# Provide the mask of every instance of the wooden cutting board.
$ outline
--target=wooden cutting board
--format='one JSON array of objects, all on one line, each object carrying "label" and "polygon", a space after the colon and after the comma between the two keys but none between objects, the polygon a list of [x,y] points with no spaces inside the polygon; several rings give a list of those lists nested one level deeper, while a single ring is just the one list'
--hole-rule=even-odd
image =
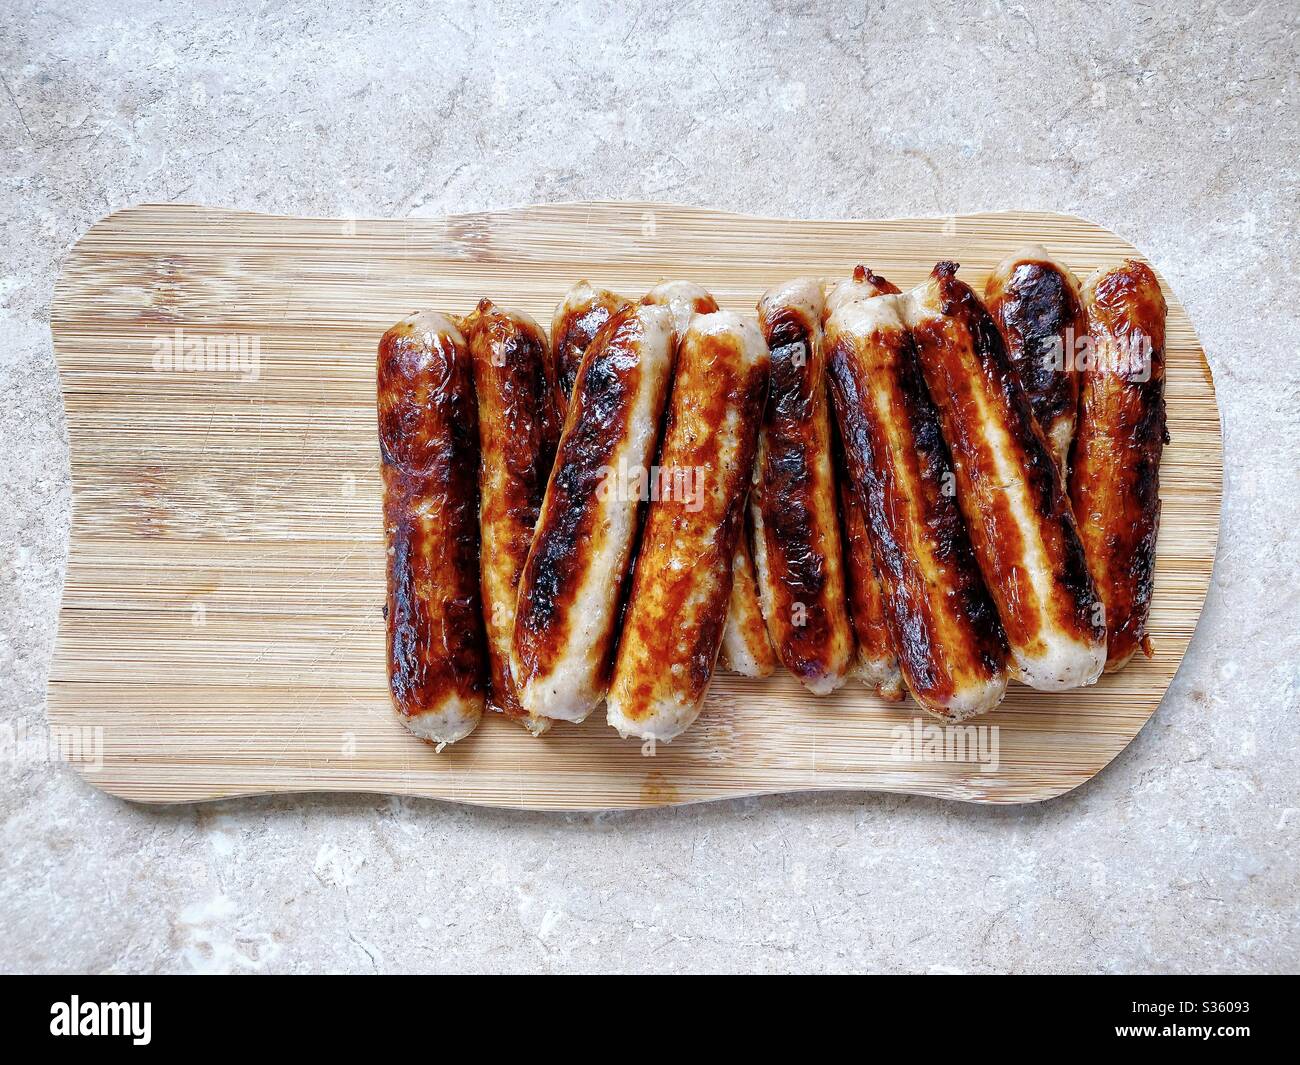
[{"label": "wooden cutting board", "polygon": [[[1077,218],[1043,212],[837,222],[766,219],[656,204],[580,203],[415,221],[292,219],[173,204],[132,208],[103,219],[73,248],[56,289],[51,322],[69,424],[74,499],[69,568],[48,700],[52,725],[85,729],[87,779],[113,794],[148,803],[208,799],[256,792],[361,791],[421,795],[487,805],[558,809],[640,807],[790,790],[873,789],[997,803],[1043,800],[1074,788],[1112,761],[1154,712],[1182,659],[1203,604],[1215,553],[1222,483],[1220,424],[1210,371],[1183,308],[1169,291],[1167,395],[1171,436],[1162,467],[1163,512],[1151,626],[1157,654],[1089,689],[1050,695],[1014,686],[1001,709],[972,723],[997,731],[937,738],[913,704],[884,705],[854,683],[822,700],[806,694],[788,673],[760,681],[719,673],[700,721],[680,740],[651,752],[617,737],[598,710],[584,726],[558,725],[542,740],[489,716],[471,738],[439,753],[408,735],[391,711],[384,666],[384,569],[374,392],[375,347],[387,326],[417,307],[466,312],[484,294],[548,322],[556,300],[579,277],[636,296],[664,277],[703,282],[726,308],[749,311],[767,286],[797,274],[844,274],[861,261],[905,287],[920,281],[939,258],[954,258],[977,289],[996,262],[1026,240],[1043,243],[1081,274],[1138,253],[1114,234]],[[958,740],[972,744],[964,760],[937,759]],[[203,368],[194,367],[193,342],[203,340]]]}]

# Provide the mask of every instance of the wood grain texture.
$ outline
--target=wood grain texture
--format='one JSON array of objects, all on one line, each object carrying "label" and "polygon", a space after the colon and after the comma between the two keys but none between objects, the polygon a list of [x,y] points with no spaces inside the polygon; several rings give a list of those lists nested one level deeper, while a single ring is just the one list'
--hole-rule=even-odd
[{"label": "wood grain texture", "polygon": [[[1209,369],[1183,309],[1167,288],[1169,445],[1162,466],[1163,511],[1151,629],[1157,653],[1089,689],[1052,695],[1013,686],[1003,707],[974,723],[998,727],[998,766],[900,759],[895,732],[919,714],[914,704],[885,704],[854,683],[821,700],[806,694],[787,672],[760,681],[719,673],[701,718],[685,736],[645,757],[638,743],[619,740],[598,710],[583,726],[558,725],[540,740],[495,717],[441,755],[408,734],[392,712],[384,671],[384,568],[374,384],[376,342],[388,326],[417,307],[466,313],[482,295],[549,321],[554,304],[577,278],[636,296],[664,277],[706,284],[724,308],[747,311],[770,284],[803,273],[843,274],[862,261],[904,287],[918,282],[938,259],[955,258],[976,290],[999,259],[1027,240],[1044,244],[1081,274],[1138,253],[1112,233],[1080,219],[1043,212],[841,222],[762,219],[665,205],[581,203],[424,220],[350,221],[285,218],[178,205],[133,207],[102,220],[72,249],[57,288],[51,319],[69,425],[74,496],[69,568],[48,697],[52,724],[103,729],[103,766],[86,777],[111,794],[156,803],[268,792],[367,791],[430,796],[486,805],[562,809],[653,806],[759,793],[825,789],[874,789],[997,803],[1045,800],[1082,783],[1111,761],[1155,711],[1187,647],[1203,603],[1215,553],[1222,483],[1220,423]],[[167,369],[164,355],[179,337],[257,344],[257,372]]]}]

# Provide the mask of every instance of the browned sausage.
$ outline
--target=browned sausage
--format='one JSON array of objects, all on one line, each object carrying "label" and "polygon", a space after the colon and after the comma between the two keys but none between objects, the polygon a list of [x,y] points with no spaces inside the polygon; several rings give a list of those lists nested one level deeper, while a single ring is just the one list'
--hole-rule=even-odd
[{"label": "browned sausage", "polygon": [[1154,581],[1155,551],[1160,512],[1159,467],[1167,433],[1164,396],[1166,303],[1154,273],[1142,262],[1130,260],[1115,268],[1091,276],[1083,287],[1090,320],[1090,348],[1083,377],[1079,424],[1074,450],[1071,495],[1090,569],[1105,605],[1108,628],[1107,672],[1123,668],[1139,646],[1149,658],[1151,647],[1146,628]]},{"label": "browned sausage", "polygon": [[857,644],[851,674],[879,696],[890,701],[901,701],[904,697],[903,683],[893,640],[888,631],[884,592],[874,563],[864,508],[859,505],[846,477],[840,483],[841,506],[848,571],[848,603]]},{"label": "browned sausage", "polygon": [[[842,446],[836,438],[835,452],[846,560],[849,611],[857,644],[851,674],[881,697],[891,701],[903,700],[904,690],[896,653],[885,620],[884,594],[872,555],[865,511],[858,503],[845,472]],[[835,311],[851,302],[899,292],[898,287],[859,264],[850,278],[833,284],[828,290],[823,315],[824,328]]]},{"label": "browned sausage", "polygon": [[842,545],[831,453],[830,418],[826,397],[821,318],[824,302],[821,280],[801,279],[769,291],[759,302],[760,324],[772,355],[771,388],[760,439],[751,504],[754,533],[754,559],[763,611],[776,652],[783,664],[813,693],[826,694],[844,683],[855,647],[847,610]]},{"label": "browned sausage", "polygon": [[481,587],[490,671],[488,707],[519,721],[535,735],[547,730],[551,721],[528,713],[520,704],[509,660],[519,579],[528,553],[559,436],[560,425],[556,402],[556,372],[545,334],[530,316],[496,307],[485,298],[463,324],[473,364],[477,402],[480,449],[479,484],[479,524],[481,540]]},{"label": "browned sausage", "polygon": [[738,538],[733,563],[733,582],[720,659],[723,667],[741,675],[752,677],[765,677],[773,674],[777,663],[761,610],[754,567],[748,541],[750,519],[746,507],[746,527]]},{"label": "browned sausage", "polygon": [[621,735],[671,741],[698,717],[720,648],[731,591],[736,545],[742,529],[770,363],[767,347],[755,323],[727,311],[694,315],[680,342],[659,465],[659,490],[651,500],[637,559],[607,704],[609,722]]},{"label": "browned sausage", "polygon": [[571,288],[554,312],[551,335],[558,380],[558,407],[561,421],[566,414],[583,355],[598,332],[614,313],[629,305],[629,301],[611,291],[593,288],[585,279]]},{"label": "browned sausage", "polygon": [[621,597],[635,543],[641,498],[635,490],[638,478],[648,478],[671,374],[673,351],[672,312],[659,306],[634,306],[619,312],[600,330],[583,359],[520,584],[512,649],[512,665],[522,705],[534,715],[582,722],[604,697],[609,679]]},{"label": "browned sausage", "polygon": [[706,289],[694,282],[678,280],[661,282],[650,290],[641,300],[642,304],[666,306],[673,312],[675,338],[680,342],[694,315],[714,313],[720,309],[714,298]]},{"label": "browned sausage", "polygon": [[951,460],[917,361],[913,341],[902,319],[901,296],[883,295],[842,305],[827,322],[828,379],[838,426],[848,486],[865,516],[872,557],[883,588],[884,621],[906,685],[922,708],[955,721],[989,710],[1002,700],[1007,685],[1005,640],[995,610],[982,581],[951,486]]},{"label": "browned sausage", "polygon": [[409,730],[421,738],[440,745],[464,738],[477,726],[484,706],[488,669],[479,588],[479,538],[477,518],[478,435],[473,376],[464,336],[447,316],[424,310],[394,325],[380,340],[377,364],[378,416],[382,469],[387,560],[387,661],[390,686],[396,710]]},{"label": "browned sausage", "polygon": [[1087,321],[1077,279],[1069,267],[1053,259],[1043,247],[1032,244],[1012,254],[995,269],[986,282],[986,303],[1003,336],[1010,361],[1017,371],[1035,417],[1043,431],[1063,477],[1068,475],[1068,458],[1076,423],[1080,375],[1073,364],[1078,343],[1087,338]]},{"label": "browned sausage", "polygon": [[[724,667],[744,675],[759,677],[771,675],[775,668],[775,659],[758,604],[758,594],[752,558],[748,546],[750,530],[747,516],[745,529],[738,538],[733,563],[733,578],[728,618],[724,631],[722,658]],[[720,309],[713,296],[701,286],[691,281],[661,281],[642,298],[642,303],[667,306],[673,311],[675,335],[680,339],[695,315],[715,313]]]},{"label": "browned sausage", "polygon": [[1061,690],[1096,683],[1105,660],[1105,613],[1087,568],[1082,545],[1061,475],[1010,360],[995,322],[973,291],[956,277],[956,263],[938,263],[928,281],[904,296],[905,316],[916,343],[918,358],[954,463],[957,500],[965,519],[974,554],[1005,631],[1018,677],[1029,686],[1046,690]]}]

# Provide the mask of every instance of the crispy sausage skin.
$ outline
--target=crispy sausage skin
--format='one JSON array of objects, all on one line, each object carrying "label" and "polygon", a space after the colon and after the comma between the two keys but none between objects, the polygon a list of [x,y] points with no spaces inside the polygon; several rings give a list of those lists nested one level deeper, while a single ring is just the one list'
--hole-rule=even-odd
[{"label": "crispy sausage skin", "polygon": [[826,396],[821,316],[824,307],[823,284],[819,279],[799,279],[769,291],[759,302],[760,323],[772,357],[770,393],[760,437],[751,501],[754,559],[763,611],[778,658],[813,694],[826,694],[844,684],[855,648],[847,610],[842,546],[831,454],[830,417]]},{"label": "crispy sausage skin", "polygon": [[720,308],[715,299],[706,289],[694,282],[677,280],[658,283],[641,300],[643,305],[667,306],[673,313],[675,335],[679,342],[684,335],[693,317],[698,314],[716,313]]},{"label": "crispy sausage skin", "polygon": [[635,480],[648,477],[670,380],[674,350],[672,312],[659,306],[634,306],[616,313],[599,332],[583,358],[519,588],[512,648],[512,665],[522,706],[534,715],[582,722],[606,695],[621,596],[636,539],[641,498]]},{"label": "crispy sausage skin", "polygon": [[742,531],[759,425],[766,397],[770,357],[756,324],[730,312],[695,314],[680,341],[659,462],[658,489],[652,496],[640,545],[607,702],[609,724],[622,735],[670,741],[690,726],[699,714],[721,645],[731,591],[736,546]]},{"label": "crispy sausage skin", "polygon": [[[750,524],[746,518],[746,528],[737,539],[733,568],[731,599],[723,641],[722,660],[724,667],[743,675],[758,677],[771,675],[775,669],[775,658],[758,603],[758,593],[752,558],[748,545]],[[667,306],[673,311],[675,335],[680,341],[694,316],[718,312],[719,307],[713,296],[701,286],[691,281],[661,281],[642,298],[642,304]]]},{"label": "crispy sausage skin", "polygon": [[1164,399],[1166,303],[1154,273],[1142,262],[1130,260],[1113,269],[1096,273],[1085,282],[1084,295],[1089,314],[1091,349],[1083,375],[1078,433],[1075,441],[1071,494],[1090,570],[1104,602],[1108,628],[1107,672],[1121,669],[1140,647],[1149,658],[1152,652],[1146,628],[1153,587],[1156,543],[1160,515],[1159,468],[1164,444],[1168,442]]},{"label": "crispy sausage skin", "polygon": [[857,646],[851,674],[880,697],[890,701],[901,701],[904,697],[904,687],[893,640],[886,622],[886,607],[884,593],[874,562],[865,509],[859,505],[846,477],[840,481],[841,510],[848,571],[848,604]]},{"label": "crispy sausage skin", "polygon": [[760,605],[752,556],[748,543],[749,519],[746,507],[746,527],[738,538],[733,563],[733,581],[720,658],[723,668],[747,677],[766,677],[774,674],[777,663]]},{"label": "crispy sausage skin", "polygon": [[488,708],[517,720],[536,735],[547,730],[550,720],[529,713],[520,705],[510,662],[511,646],[519,581],[528,553],[559,436],[556,369],[545,333],[529,315],[498,308],[485,298],[463,324],[473,366],[478,415],[480,454],[479,477],[479,523],[481,546],[481,588],[490,672]]},{"label": "crispy sausage skin", "polygon": [[825,283],[825,303],[822,316],[824,325],[835,312],[845,304],[885,294],[897,294],[900,290],[893,284],[862,265],[857,265],[850,278]]},{"label": "crispy sausage skin", "polygon": [[[872,555],[865,511],[858,503],[847,476],[842,446],[832,422],[840,500],[840,514],[844,537],[849,613],[856,639],[856,651],[850,673],[883,699],[900,702],[904,697],[902,677],[885,618],[884,594]],[[900,292],[897,287],[859,264],[850,278],[832,284],[828,289],[823,314],[823,329],[837,309],[852,302]]]},{"label": "crispy sausage skin", "polygon": [[903,322],[901,296],[883,295],[842,304],[827,322],[827,374],[839,431],[847,486],[863,516],[874,565],[881,582],[884,622],[906,686],[921,707],[944,719],[959,720],[990,710],[1003,699],[1007,683],[1005,639],[993,604],[984,585],[952,490],[951,460],[940,430],[939,417],[924,383],[910,333]]},{"label": "crispy sausage skin", "polygon": [[1069,267],[1053,259],[1043,247],[1031,244],[1007,257],[987,279],[985,294],[987,307],[1001,330],[1009,357],[1029,398],[1031,409],[1045,435],[1063,478],[1068,475],[1068,458],[1075,430],[1081,376],[1073,366],[1077,346],[1088,334],[1087,318],[1077,279]]},{"label": "crispy sausage skin", "polygon": [[608,290],[594,288],[585,279],[572,287],[557,307],[553,315],[551,335],[558,380],[558,408],[561,422],[566,414],[583,355],[598,332],[613,314],[627,306],[631,302]]},{"label": "crispy sausage skin", "polygon": [[418,737],[439,745],[464,739],[477,725],[485,705],[487,662],[479,586],[479,533],[477,521],[478,434],[473,375],[465,339],[455,324],[443,314],[423,310],[392,326],[379,342],[377,365],[377,399],[387,561],[387,666],[394,705],[404,724]]},{"label": "crispy sausage skin", "polygon": [[956,263],[938,263],[928,280],[904,296],[905,318],[913,333],[919,361],[953,460],[957,495],[977,561],[1006,633],[1017,676],[1028,686],[1045,690],[1062,690],[1095,683],[1105,663],[1105,611],[1092,580],[1061,475],[1011,362],[995,322],[973,291],[956,277]]}]

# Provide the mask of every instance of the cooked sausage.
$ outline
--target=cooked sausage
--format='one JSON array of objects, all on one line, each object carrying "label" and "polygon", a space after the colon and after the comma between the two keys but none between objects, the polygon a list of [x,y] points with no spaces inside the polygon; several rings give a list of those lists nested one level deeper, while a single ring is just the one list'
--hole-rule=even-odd
[{"label": "cooked sausage", "polygon": [[1140,647],[1149,658],[1152,652],[1146,629],[1153,588],[1156,542],[1160,515],[1159,468],[1164,444],[1168,442],[1164,399],[1166,303],[1154,273],[1142,262],[1130,260],[1115,268],[1092,275],[1083,286],[1090,322],[1091,349],[1083,375],[1078,433],[1074,450],[1071,494],[1089,566],[1105,606],[1108,629],[1107,671],[1120,670]]},{"label": "cooked sausage", "polygon": [[956,277],[957,264],[941,261],[926,282],[904,296],[905,318],[913,333],[919,361],[953,460],[957,496],[976,558],[1006,634],[1018,678],[1035,689],[1060,690],[1096,683],[1105,661],[1105,613],[1092,580],[1061,475],[1010,360],[995,322],[973,291]]},{"label": "cooked sausage", "polygon": [[[748,547],[749,525],[747,517],[745,529],[738,538],[733,565],[733,581],[727,621],[724,630],[722,657],[724,667],[743,675],[758,677],[771,675],[775,668],[775,659],[758,604],[758,594],[752,558]],[[675,335],[680,340],[694,315],[717,312],[719,308],[713,295],[695,282],[679,281],[660,282],[641,299],[644,304],[668,306],[673,311]]]},{"label": "cooked sausage", "polygon": [[656,484],[642,535],[607,702],[609,724],[623,735],[669,742],[687,728],[699,714],[720,650],[731,591],[736,546],[742,529],[770,363],[767,347],[755,323],[727,311],[694,315],[679,344]]},{"label": "cooked sausage", "polygon": [[775,672],[776,660],[760,606],[752,555],[748,543],[749,519],[747,506],[746,511],[746,527],[738,538],[733,561],[733,583],[722,642],[721,663],[724,668],[741,675],[752,677],[767,677]]},{"label": "cooked sausage", "polygon": [[566,414],[582,357],[596,335],[611,316],[631,302],[606,289],[596,289],[583,279],[572,287],[557,307],[553,315],[551,335],[558,380],[558,407],[561,422]]},{"label": "cooked sausage", "polygon": [[478,432],[472,369],[464,337],[454,323],[442,314],[423,310],[392,326],[379,342],[377,365],[377,399],[387,563],[387,666],[394,706],[407,728],[421,738],[440,745],[457,741],[471,733],[481,718],[487,685],[487,662],[479,586],[479,535],[477,517]]},{"label": "cooked sausage", "polygon": [[1001,331],[1011,363],[1017,371],[1035,417],[1043,431],[1063,477],[1068,475],[1068,457],[1075,430],[1080,378],[1074,364],[1077,345],[1087,337],[1087,319],[1077,279],[1069,267],[1053,259],[1043,247],[1031,244],[1007,257],[988,278],[985,292],[987,307]]},{"label": "cooked sausage", "polygon": [[[850,673],[879,696],[890,701],[900,701],[904,696],[902,678],[884,616],[884,595],[872,557],[865,512],[859,504],[846,476],[842,448],[832,423],[837,479],[840,491],[840,511],[845,547],[849,613],[856,639],[856,649]],[[859,264],[850,278],[833,283],[827,290],[823,319],[824,329],[834,312],[849,303],[886,294],[898,294],[899,288]]]},{"label": "cooked sausage", "polygon": [[582,722],[606,694],[620,601],[637,532],[640,500],[634,481],[648,479],[671,373],[673,353],[673,316],[665,307],[637,306],[622,309],[604,325],[584,357],[520,583],[512,649],[512,665],[522,706],[535,715]]},{"label": "cooked sausage", "polygon": [[659,283],[642,298],[642,304],[667,306],[673,313],[675,337],[680,341],[694,316],[698,314],[709,314],[719,310],[719,306],[714,298],[706,289],[694,282],[677,280]]},{"label": "cooked sausage", "polygon": [[848,303],[885,294],[896,294],[900,291],[897,286],[860,264],[854,270],[851,278],[831,283],[827,287],[822,317],[824,325],[838,309]]},{"label": "cooked sausage", "polygon": [[490,672],[488,707],[518,721],[536,735],[550,727],[549,719],[530,714],[521,706],[509,661],[519,581],[529,549],[558,440],[560,424],[556,403],[556,371],[544,331],[529,315],[499,308],[485,298],[463,324],[473,365],[479,429],[479,524],[481,544],[481,588]]},{"label": "cooked sausage", "polygon": [[837,422],[847,484],[864,516],[872,557],[883,591],[883,617],[905,683],[920,706],[939,716],[956,721],[989,710],[1002,700],[1007,684],[1005,639],[993,604],[985,588],[952,491],[951,459],[940,430],[939,418],[923,380],[911,336],[902,321],[901,296],[883,295],[842,305],[827,322],[827,374]]},{"label": "cooked sausage", "polygon": [[759,302],[760,324],[772,355],[771,388],[760,437],[751,504],[754,533],[754,557],[763,611],[778,658],[814,694],[825,694],[844,684],[853,653],[853,636],[847,611],[842,542],[832,464],[829,413],[826,396],[821,318],[824,305],[822,281],[801,278],[767,292]]},{"label": "cooked sausage", "polygon": [[879,696],[890,701],[901,701],[904,697],[903,683],[893,640],[886,625],[884,592],[874,563],[865,510],[858,502],[846,476],[840,480],[841,511],[848,572],[848,605],[856,642],[856,650],[850,674]]}]

